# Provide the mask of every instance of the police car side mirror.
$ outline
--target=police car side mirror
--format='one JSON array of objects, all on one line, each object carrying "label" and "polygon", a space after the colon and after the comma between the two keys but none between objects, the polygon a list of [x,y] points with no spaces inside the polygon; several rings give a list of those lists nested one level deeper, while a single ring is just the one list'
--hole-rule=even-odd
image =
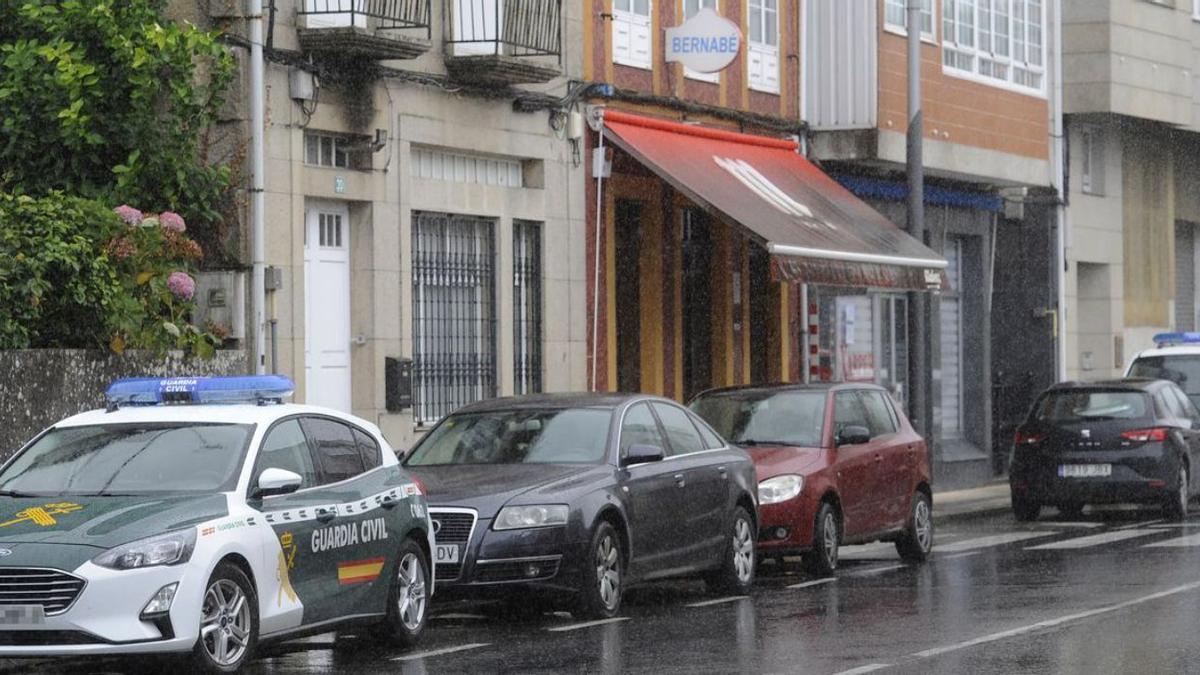
[{"label": "police car side mirror", "polygon": [[292,493],[299,489],[303,481],[302,477],[294,472],[277,468],[267,468],[259,475],[258,484],[253,495],[258,498]]}]

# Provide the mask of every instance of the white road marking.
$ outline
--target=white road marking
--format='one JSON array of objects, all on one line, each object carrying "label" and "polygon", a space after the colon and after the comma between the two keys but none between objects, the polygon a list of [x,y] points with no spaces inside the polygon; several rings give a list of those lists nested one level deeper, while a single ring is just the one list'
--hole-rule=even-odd
[{"label": "white road marking", "polygon": [[987,635],[946,646],[926,650],[912,654],[913,658],[929,658],[979,645],[997,641],[1077,621],[1099,615],[1111,613],[1130,607],[1195,590],[1200,588],[1200,582],[1194,582],[1120,603],[1064,616],[1016,628]]},{"label": "white road marking", "polygon": [[692,603],[684,605],[687,607],[703,607],[737,601],[746,599],[750,596],[743,595],[739,596],[735,596],[720,598]]},{"label": "white road marking", "polygon": [[938,556],[936,559],[939,560],[948,560],[973,556],[981,554],[981,551],[966,551],[968,552],[957,553],[949,555]]},{"label": "white road marking", "polygon": [[1156,534],[1155,530],[1114,530],[1108,532],[1065,540],[1036,546],[1029,547],[1025,550],[1055,550],[1080,549]]},{"label": "white road marking", "polygon": [[434,620],[483,620],[488,618],[487,616],[478,614],[460,613],[448,613],[429,617]]},{"label": "white road marking", "polygon": [[1185,529],[1190,528],[1195,528],[1200,529],[1200,523],[1194,522],[1184,522],[1180,523],[1161,523],[1148,526],[1154,529],[1174,529],[1181,528]]},{"label": "white road marking", "polygon": [[1038,527],[1055,528],[1096,528],[1103,527],[1104,523],[1097,522],[1055,521],[1040,521],[1033,524]]},{"label": "white road marking", "polygon": [[799,583],[787,586],[788,589],[797,589],[811,587],[831,583],[836,581],[836,577],[828,577],[811,581]]},{"label": "white road marking", "polygon": [[1121,531],[1134,529],[1152,525],[1163,522],[1161,518],[1155,520],[1145,521],[1126,525],[1114,528],[1113,529],[1117,531]]},{"label": "white road marking", "polygon": [[552,632],[564,632],[577,630],[596,626],[629,620],[629,617],[614,617],[614,618],[599,620],[548,628],[546,630]]},{"label": "white road marking", "polygon": [[870,664],[839,672],[834,675],[859,675],[880,670],[887,668],[893,667],[892,664]]},{"label": "white road marking", "polygon": [[469,644],[421,652],[392,658],[393,661],[411,661],[474,649],[489,646],[491,643],[473,643]]},{"label": "white road marking", "polygon": [[907,568],[909,566],[901,563],[896,565],[893,565],[854,571],[847,574],[847,576],[869,576],[899,569]]},{"label": "white road marking", "polygon": [[1200,534],[1189,535],[1145,545],[1144,547],[1191,547],[1200,546]]},{"label": "white road marking", "polygon": [[1042,538],[1060,534],[1056,531],[1045,531],[1043,532],[1011,532],[965,540],[948,544],[935,545],[934,553],[953,553],[1008,544],[1036,538]]}]

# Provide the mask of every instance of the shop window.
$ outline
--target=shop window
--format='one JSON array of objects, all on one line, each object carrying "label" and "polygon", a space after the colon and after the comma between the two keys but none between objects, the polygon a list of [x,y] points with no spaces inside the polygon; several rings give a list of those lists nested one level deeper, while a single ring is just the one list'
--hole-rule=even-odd
[{"label": "shop window", "polygon": [[542,392],[542,278],[541,273],[542,247],[542,223],[516,220],[513,224],[514,237],[513,250],[514,393],[518,395]]},{"label": "shop window", "polygon": [[612,23],[613,59],[614,63],[647,69],[652,67],[651,57],[653,53],[651,24],[652,18],[652,0],[613,0]]},{"label": "shop window", "polygon": [[748,81],[751,89],[772,93],[779,93],[780,47],[780,37],[778,0],[748,0],[749,19],[748,23],[749,35],[747,54]]},{"label": "shop window", "polygon": [[943,66],[946,72],[1025,91],[1043,92],[1045,75],[1045,45],[1046,0],[943,0],[942,8],[943,22],[942,44],[943,48]]},{"label": "shop window", "polygon": [[415,212],[412,221],[413,279],[412,283],[414,420],[418,425],[431,424],[461,405],[496,396],[496,317],[494,283],[494,220],[441,213]]}]

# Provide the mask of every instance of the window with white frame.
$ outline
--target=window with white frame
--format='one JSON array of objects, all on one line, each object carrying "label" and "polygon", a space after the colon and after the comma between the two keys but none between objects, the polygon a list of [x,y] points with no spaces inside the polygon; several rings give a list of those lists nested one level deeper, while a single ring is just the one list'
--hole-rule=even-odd
[{"label": "window with white frame", "polygon": [[1200,21],[1200,0],[1193,0],[1193,18],[1198,21]]},{"label": "window with white frame", "polygon": [[1105,191],[1104,166],[1105,162],[1104,157],[1103,139],[1099,129],[1092,127],[1085,127],[1081,133],[1080,153],[1081,157],[1080,187],[1082,192],[1095,195],[1103,195]]},{"label": "window with white frame", "polygon": [[[885,0],[885,28],[906,35],[907,19],[907,0]],[[921,9],[921,35],[923,39],[934,40],[934,19],[933,0],[922,0]]]},{"label": "window with white frame", "polygon": [[772,93],[779,93],[780,89],[780,36],[778,0],[748,0],[748,21],[749,37],[747,51],[748,82],[751,89]]},{"label": "window with white frame", "polygon": [[998,82],[1030,90],[1043,91],[1045,82],[1045,0],[943,0],[943,66],[947,72],[976,77],[989,82]]},{"label": "window with white frame", "polygon": [[310,131],[306,131],[304,135],[305,149],[304,161],[306,165],[331,168],[364,169],[370,168],[370,156],[364,149],[362,142],[343,135]]},{"label": "window with white frame", "polygon": [[[719,13],[719,9],[718,0],[684,0],[684,16],[685,20],[690,19],[702,9],[707,8]],[[692,70],[685,67],[684,71],[685,77],[692,79],[715,83],[719,83],[720,72],[708,73],[704,73]]]},{"label": "window with white frame", "polygon": [[652,67],[653,46],[651,25],[652,17],[652,0],[613,0],[612,23],[613,59],[614,63],[647,69]]}]

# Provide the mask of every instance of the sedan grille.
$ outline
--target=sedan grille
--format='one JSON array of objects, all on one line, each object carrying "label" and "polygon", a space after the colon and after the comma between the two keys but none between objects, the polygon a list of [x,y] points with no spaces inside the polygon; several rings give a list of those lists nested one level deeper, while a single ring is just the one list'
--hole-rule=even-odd
[{"label": "sedan grille", "polygon": [[455,581],[461,576],[464,559],[467,553],[470,537],[476,521],[476,514],[472,512],[442,511],[435,509],[430,509],[430,516],[434,523],[436,545],[456,545],[460,546],[458,563],[439,563],[435,565],[435,579],[439,581]]},{"label": "sedan grille", "polygon": [[0,568],[0,607],[24,605],[41,605],[46,615],[51,616],[65,612],[73,603],[83,589],[85,581],[72,575],[57,570],[34,568]]}]

